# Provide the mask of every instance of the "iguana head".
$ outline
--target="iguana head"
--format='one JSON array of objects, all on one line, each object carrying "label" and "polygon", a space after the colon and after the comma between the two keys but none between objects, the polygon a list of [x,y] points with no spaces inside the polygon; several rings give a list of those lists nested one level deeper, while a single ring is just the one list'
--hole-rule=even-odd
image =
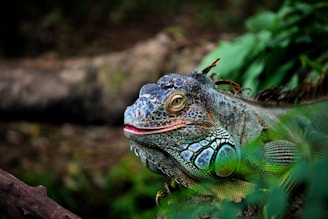
[{"label": "iguana head", "polygon": [[[194,72],[185,76],[177,74],[169,74],[164,76],[155,84],[147,84],[142,87],[140,91],[139,96],[135,103],[127,108],[124,115],[124,133],[131,141],[131,149],[140,157],[142,161],[150,170],[170,176],[180,181],[175,169],[178,169],[192,179],[197,180],[220,178],[231,175],[238,166],[239,152],[235,142],[232,137],[219,123],[216,115],[213,110],[213,97],[214,83],[202,73]],[[227,164],[227,160],[234,162]]]}]

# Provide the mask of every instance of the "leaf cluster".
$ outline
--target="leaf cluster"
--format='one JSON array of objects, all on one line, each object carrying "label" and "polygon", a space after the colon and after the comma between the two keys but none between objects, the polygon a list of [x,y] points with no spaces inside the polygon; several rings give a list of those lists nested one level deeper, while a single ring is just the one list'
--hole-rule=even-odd
[{"label": "leaf cluster", "polygon": [[307,80],[314,82],[321,76],[327,72],[328,66],[328,16],[328,3],[325,1],[307,1],[287,0],[276,13],[267,11],[257,14],[246,21],[246,25],[249,31],[232,41],[220,41],[216,49],[207,55],[203,60],[199,68],[202,69],[218,57],[223,60],[212,70],[220,73],[220,77],[238,82],[245,88],[251,88],[254,93],[271,86],[284,85],[288,88],[293,88]]}]

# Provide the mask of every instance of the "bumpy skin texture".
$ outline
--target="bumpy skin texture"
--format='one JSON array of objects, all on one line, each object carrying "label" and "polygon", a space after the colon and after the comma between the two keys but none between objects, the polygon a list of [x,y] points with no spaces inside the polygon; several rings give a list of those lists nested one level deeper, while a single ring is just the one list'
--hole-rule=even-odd
[{"label": "bumpy skin texture", "polygon": [[[278,108],[265,108],[237,98],[227,92],[216,89],[214,83],[203,74],[195,71],[188,75],[168,74],[159,79],[158,84],[147,84],[142,87],[138,98],[135,103],[127,108],[124,115],[124,133],[131,141],[131,148],[141,160],[144,165],[154,172],[167,175],[183,186],[194,188],[201,182],[210,182],[215,185],[202,189],[203,193],[213,194],[221,198],[238,200],[252,190],[253,186],[249,181],[256,176],[267,175],[281,175],[281,184],[288,182],[287,188],[291,183],[284,177],[294,162],[301,157],[298,148],[301,141],[299,136],[307,132],[317,132],[317,128],[313,126],[313,122],[306,113],[300,113],[287,125],[280,125],[278,117],[289,118],[286,109]],[[227,195],[222,193],[233,185],[235,193]],[[319,104],[319,109],[326,108],[328,104],[324,102]],[[324,139],[328,139],[326,133],[319,135]],[[292,131],[304,123],[303,128]],[[247,144],[250,149],[244,150]],[[323,113],[319,110],[318,115]]]}]

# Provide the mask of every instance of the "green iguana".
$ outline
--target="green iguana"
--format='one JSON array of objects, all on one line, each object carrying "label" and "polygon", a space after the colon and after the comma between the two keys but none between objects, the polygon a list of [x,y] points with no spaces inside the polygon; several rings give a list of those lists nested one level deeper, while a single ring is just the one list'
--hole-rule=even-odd
[{"label": "green iguana", "polygon": [[[259,177],[273,177],[277,179],[277,183],[288,191],[293,187],[297,180],[291,177],[289,173],[298,160],[307,159],[328,155],[328,100],[292,107],[265,106],[235,96],[229,92],[217,89],[215,82],[206,76],[210,68],[206,68],[201,72],[194,71],[186,76],[173,73],[164,76],[158,80],[157,84],[147,84],[142,87],[135,103],[127,108],[124,115],[124,133],[131,141],[131,148],[141,160],[143,164],[153,172],[165,175],[173,179],[182,186],[191,188],[204,194],[212,195],[220,199],[239,201],[255,189],[252,179]],[[208,186],[199,186],[204,183]]]}]

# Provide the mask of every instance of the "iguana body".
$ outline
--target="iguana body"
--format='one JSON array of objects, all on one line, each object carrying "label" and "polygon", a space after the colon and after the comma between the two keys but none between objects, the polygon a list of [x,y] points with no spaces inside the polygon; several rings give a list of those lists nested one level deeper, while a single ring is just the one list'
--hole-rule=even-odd
[{"label": "iguana body", "polygon": [[[328,101],[322,101],[315,104],[292,108],[265,107],[236,97],[230,93],[216,89],[214,82],[203,74],[195,71],[185,76],[174,74],[165,75],[155,84],[147,84],[142,87],[138,98],[134,104],[126,109],[124,116],[124,133],[131,141],[131,148],[141,160],[144,165],[154,172],[166,175],[172,178],[181,185],[199,190],[205,194],[211,194],[223,199],[232,199],[237,201],[254,188],[251,182],[255,177],[272,176],[278,177],[280,184],[289,189],[294,183],[289,177],[288,173],[296,161],[303,158],[324,155],[328,146],[327,126],[328,116]],[[308,144],[304,140],[308,140],[315,150],[304,153],[308,148]],[[201,188],[196,185],[202,183],[210,183],[208,187]]]}]

